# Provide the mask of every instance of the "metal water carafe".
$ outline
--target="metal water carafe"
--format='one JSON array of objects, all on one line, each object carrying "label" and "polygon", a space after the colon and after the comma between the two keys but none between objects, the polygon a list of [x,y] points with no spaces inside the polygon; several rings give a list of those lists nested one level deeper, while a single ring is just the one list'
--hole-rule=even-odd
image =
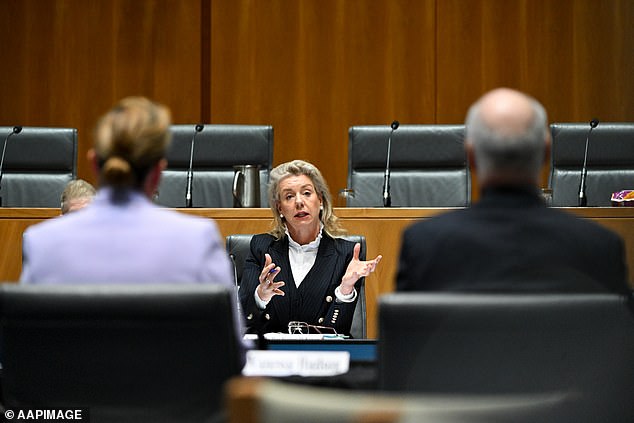
[{"label": "metal water carafe", "polygon": [[256,208],[260,207],[260,192],[259,169],[259,165],[238,165],[233,167],[234,169],[234,175],[232,192],[233,194],[233,208]]}]

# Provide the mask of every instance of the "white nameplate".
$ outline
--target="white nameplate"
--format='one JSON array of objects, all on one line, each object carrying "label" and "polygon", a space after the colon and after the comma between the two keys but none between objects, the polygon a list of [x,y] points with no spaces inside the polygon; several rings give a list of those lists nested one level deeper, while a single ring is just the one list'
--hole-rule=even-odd
[{"label": "white nameplate", "polygon": [[251,350],[247,352],[246,360],[246,364],[242,371],[243,376],[275,376],[279,377],[296,375],[303,376],[330,376],[347,373],[349,369],[350,357],[349,351],[326,351],[322,352],[306,351],[271,351]]}]

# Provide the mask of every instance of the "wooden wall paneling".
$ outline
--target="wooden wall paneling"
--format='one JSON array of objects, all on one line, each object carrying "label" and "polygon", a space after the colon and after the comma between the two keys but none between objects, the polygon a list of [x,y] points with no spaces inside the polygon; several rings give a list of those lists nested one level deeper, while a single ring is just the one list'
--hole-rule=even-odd
[{"label": "wooden wall paneling", "polygon": [[550,122],[565,122],[588,121],[596,116],[603,121],[626,121],[634,119],[634,86],[630,76],[634,70],[634,26],[630,25],[634,17],[634,3],[626,1],[567,0],[555,2],[546,0],[525,2],[525,37],[528,41],[526,52],[526,65],[522,67],[526,74],[522,79],[521,88],[530,93],[542,102],[548,111]]},{"label": "wooden wall paneling", "polygon": [[521,71],[518,50],[525,41],[520,30],[522,26],[519,6],[523,2],[508,2],[504,0],[482,1],[449,0],[438,2],[437,35],[437,123],[454,123],[463,122],[469,105],[485,91],[500,85],[515,87],[520,86]]},{"label": "wooden wall paneling", "polygon": [[[172,112],[172,118],[175,123],[193,123],[202,121],[200,102],[201,67],[201,37],[200,0],[145,1],[137,2],[120,0],[113,2],[90,2],[94,10],[84,32],[88,35],[89,41],[83,45],[84,51],[83,58],[89,58],[86,63],[77,63],[79,68],[87,66],[97,69],[87,69],[87,77],[91,79],[84,84],[98,92],[95,106],[82,119],[85,130],[82,138],[82,148],[87,151],[92,144],[92,130],[98,118],[123,97],[134,95],[146,96],[169,107]],[[82,104],[89,104],[93,101],[91,92],[85,92],[81,99]],[[96,56],[89,52],[95,43],[103,47]],[[86,155],[80,150],[80,160]],[[94,31],[91,26],[101,27]]]},{"label": "wooden wall paneling", "polygon": [[211,79],[212,117],[213,123],[268,123],[275,127],[275,164],[297,158],[309,160],[321,169],[334,193],[345,186],[347,174],[348,127],[357,124],[389,124],[394,118],[410,123],[434,120],[434,36],[435,4],[433,0],[424,1],[388,0],[368,2],[351,2],[308,0],[300,2],[289,0],[258,2],[243,0],[213,0],[212,7]]},{"label": "wooden wall paneling", "polygon": [[201,87],[204,82],[201,72],[202,64],[203,43],[209,43],[204,37],[201,0],[157,0],[153,12],[152,36],[151,43],[153,51],[146,63],[141,65],[153,68],[152,97],[170,107],[174,123],[190,123],[209,122],[203,112],[201,105],[203,94]]},{"label": "wooden wall paneling", "polygon": [[76,46],[68,28],[72,18],[67,4],[62,2],[40,2],[28,0],[24,1],[5,1],[0,4],[1,15],[3,19],[0,48],[0,52],[7,62],[0,70],[0,79],[3,100],[0,104],[0,118],[3,124],[40,126],[45,125],[58,126],[70,124],[75,116],[74,112],[75,106],[68,94],[71,90],[73,82],[73,76],[69,62],[70,53]]},{"label": "wooden wall paneling", "polygon": [[634,45],[634,2],[627,0],[612,0],[603,2],[590,0],[576,0],[572,8],[573,35],[572,48],[574,53],[572,66],[568,75],[573,81],[573,92],[577,94],[576,101],[569,106],[572,112],[568,119],[572,121],[587,121],[596,116],[602,121],[634,121],[634,115]]},{"label": "wooden wall paneling", "polygon": [[12,59],[0,71],[0,84],[3,101],[0,105],[0,120],[6,125],[55,126],[78,127],[79,135],[78,172],[80,177],[94,181],[85,157],[86,152],[92,144],[92,131],[97,119],[119,99],[129,95],[145,95],[170,106],[176,122],[196,122],[200,120],[200,5],[200,0],[141,1],[135,2],[125,0],[107,1],[92,0],[88,1],[59,0],[55,1],[17,0],[0,2],[0,10],[5,17],[2,32],[1,54]]},{"label": "wooden wall paneling", "polygon": [[588,121],[594,116],[601,116],[604,121],[628,121],[634,119],[634,88],[631,76],[634,71],[634,28],[631,24],[634,17],[634,4],[630,1],[564,0],[560,1],[538,0],[509,2],[502,0],[450,0],[438,2],[438,85],[437,115],[439,123],[463,120],[468,106],[487,90],[500,86],[507,86],[527,92],[542,102],[548,110],[551,122]]},{"label": "wooden wall paneling", "polygon": [[0,208],[0,244],[2,247],[0,250],[0,282],[11,282],[18,281],[22,270],[22,242],[23,232],[30,226],[60,215],[60,210],[55,209],[7,208]]},{"label": "wooden wall paneling", "polygon": [[7,0],[0,2],[2,20],[0,54],[9,59],[0,71],[0,122],[6,125],[77,126],[80,132],[80,176],[91,178],[84,157],[96,118],[122,96],[134,94],[149,95],[171,106],[176,123],[209,120],[232,123],[272,123],[276,129],[276,163],[303,156],[323,168],[334,191],[344,185],[347,165],[347,127],[356,124],[386,124],[395,118],[405,123],[462,123],[467,106],[484,91],[498,85],[509,85],[531,92],[547,106],[552,121],[584,121],[595,115],[603,121],[631,120],[634,113],[633,85],[634,5],[630,0],[538,0],[509,2],[502,0],[387,0],[344,2],[332,0],[274,0],[266,2],[247,0],[147,0],[143,1]]},{"label": "wooden wall paneling", "polygon": [[[503,0],[450,0],[438,2],[437,46],[437,123],[451,123],[464,121],[467,109],[481,94],[495,87],[506,86],[526,92],[538,99],[547,108],[550,122],[589,121],[594,115],[605,121],[631,121],[634,117],[634,89],[631,76],[634,72],[634,28],[631,24],[634,17],[634,3],[625,1],[564,0],[560,1],[540,0],[508,2]],[[542,174],[542,186],[548,186],[548,168]],[[477,181],[474,177],[473,198],[478,199]]]},{"label": "wooden wall paneling", "polygon": [[557,2],[543,0],[525,3],[525,38],[527,42],[523,51],[524,61],[522,83],[517,87],[531,95],[541,102],[547,110],[550,122],[568,121],[571,111],[570,105],[575,103],[577,99],[573,87],[573,80],[570,76],[573,69],[573,24],[571,11],[574,0]]}]

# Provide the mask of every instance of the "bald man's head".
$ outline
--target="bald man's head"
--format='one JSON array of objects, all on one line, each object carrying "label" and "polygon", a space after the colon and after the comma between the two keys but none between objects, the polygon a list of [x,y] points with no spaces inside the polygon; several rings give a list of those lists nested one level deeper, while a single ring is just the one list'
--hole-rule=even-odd
[{"label": "bald man's head", "polygon": [[477,173],[478,178],[482,186],[493,184],[504,185],[537,184],[550,139],[548,129],[546,113],[543,107],[534,99],[520,92],[506,88],[499,88],[485,94],[469,109],[466,122],[466,146]]}]

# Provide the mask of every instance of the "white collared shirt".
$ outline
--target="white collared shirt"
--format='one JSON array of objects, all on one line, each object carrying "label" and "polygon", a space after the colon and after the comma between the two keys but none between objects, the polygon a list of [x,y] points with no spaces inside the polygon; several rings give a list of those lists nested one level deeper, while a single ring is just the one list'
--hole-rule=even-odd
[{"label": "white collared shirt", "polygon": [[[289,260],[295,284],[298,288],[315,263],[319,246],[322,238],[323,224],[321,224],[320,229],[316,238],[308,244],[302,245],[293,240],[286,227],[285,232],[289,240]],[[348,295],[341,294],[339,286],[335,290],[335,295],[338,301],[343,302],[353,302],[356,298],[356,288]],[[260,299],[257,293],[257,287],[254,295],[256,303],[260,309],[265,309],[268,303]]]},{"label": "white collared shirt", "polygon": [[316,239],[307,244],[303,245],[298,244],[291,236],[286,228],[285,232],[289,239],[289,260],[293,276],[295,283],[298,288],[316,261],[317,254],[322,235],[323,224],[322,223]]}]

